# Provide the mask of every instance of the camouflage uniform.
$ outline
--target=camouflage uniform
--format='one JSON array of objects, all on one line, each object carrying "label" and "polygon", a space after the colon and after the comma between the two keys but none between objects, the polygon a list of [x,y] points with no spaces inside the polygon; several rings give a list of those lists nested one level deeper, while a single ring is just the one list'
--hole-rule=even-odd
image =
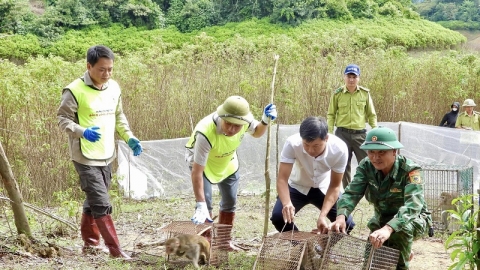
[{"label": "camouflage uniform", "polygon": [[384,245],[400,250],[400,256],[397,269],[408,269],[408,262],[411,251],[413,240],[427,233],[432,223],[430,212],[428,212],[426,203],[424,198],[422,172],[420,167],[412,161],[402,156],[398,155],[392,169],[388,175],[384,176],[382,172],[376,170],[368,158],[362,160],[357,168],[354,178],[343,194],[341,199],[337,203],[337,216],[342,215],[349,216],[363,196],[374,206],[374,217],[369,221],[368,226],[371,232],[378,230],[387,224],[395,230],[384,244]]}]

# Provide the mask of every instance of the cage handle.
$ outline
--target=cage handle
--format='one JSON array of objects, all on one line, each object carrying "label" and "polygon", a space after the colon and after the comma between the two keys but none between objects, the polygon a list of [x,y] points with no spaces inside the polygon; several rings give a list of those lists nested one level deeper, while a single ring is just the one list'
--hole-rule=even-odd
[{"label": "cage handle", "polygon": [[[286,222],[283,227],[282,228],[282,229],[278,235],[277,238],[279,238],[281,233],[283,233],[285,228],[287,224]],[[289,240],[293,240],[293,236],[294,230],[293,228],[291,231],[291,239]],[[294,222],[292,220],[292,226],[294,226]]]}]

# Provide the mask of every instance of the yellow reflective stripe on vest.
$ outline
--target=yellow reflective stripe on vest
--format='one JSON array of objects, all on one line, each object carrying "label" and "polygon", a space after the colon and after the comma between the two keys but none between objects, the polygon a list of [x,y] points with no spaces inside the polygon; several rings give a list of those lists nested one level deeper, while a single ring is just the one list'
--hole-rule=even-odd
[{"label": "yellow reflective stripe on vest", "polygon": [[204,171],[204,174],[211,183],[219,183],[237,171],[239,166],[236,150],[239,146],[245,134],[248,129],[248,125],[244,125],[240,132],[235,135],[230,137],[219,134],[216,133],[216,126],[213,120],[213,115],[209,115],[201,120],[197,125],[192,135],[186,145],[187,148],[194,148],[195,136],[199,133],[203,134],[207,139],[211,146],[211,148]]},{"label": "yellow reflective stripe on vest", "polygon": [[115,141],[114,137],[115,131],[116,116],[115,115],[120,96],[120,89],[117,83],[113,81],[109,81],[109,85],[107,89],[100,91],[87,86],[81,79],[77,79],[65,88],[70,89],[77,102],[78,106],[77,116],[80,126],[85,127],[98,126],[101,134],[101,139],[94,143],[82,138],[80,140],[80,148],[82,153],[85,158],[95,160],[104,160],[113,157],[115,148]]}]

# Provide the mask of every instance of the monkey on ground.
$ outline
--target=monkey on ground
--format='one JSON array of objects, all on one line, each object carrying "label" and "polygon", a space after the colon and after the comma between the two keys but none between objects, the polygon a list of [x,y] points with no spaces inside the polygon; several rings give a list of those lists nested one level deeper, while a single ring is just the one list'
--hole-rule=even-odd
[{"label": "monkey on ground", "polygon": [[193,265],[197,268],[199,268],[198,264],[201,257],[202,259],[202,263],[206,264],[209,260],[210,256],[210,245],[208,241],[202,236],[196,235],[180,234],[176,236],[168,239],[165,241],[166,252],[168,255],[173,254],[180,256],[184,256],[192,261]]}]

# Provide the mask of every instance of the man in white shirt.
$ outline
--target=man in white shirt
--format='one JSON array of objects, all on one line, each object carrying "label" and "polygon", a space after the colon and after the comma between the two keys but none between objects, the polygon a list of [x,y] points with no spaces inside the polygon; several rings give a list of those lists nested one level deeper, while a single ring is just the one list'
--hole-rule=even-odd
[{"label": "man in white shirt", "polygon": [[[278,231],[299,230],[293,223],[295,214],[308,204],[312,204],[321,210],[316,226],[319,232],[324,233],[328,232],[327,216],[332,223],[336,218],[336,202],[341,192],[342,180],[348,158],[348,149],[346,144],[339,138],[332,134],[328,134],[328,126],[325,118],[315,117],[308,117],[300,124],[300,132],[287,138],[281,154],[277,183],[278,196],[270,219]],[[350,215],[347,221],[348,232],[352,230],[355,225]]]}]

